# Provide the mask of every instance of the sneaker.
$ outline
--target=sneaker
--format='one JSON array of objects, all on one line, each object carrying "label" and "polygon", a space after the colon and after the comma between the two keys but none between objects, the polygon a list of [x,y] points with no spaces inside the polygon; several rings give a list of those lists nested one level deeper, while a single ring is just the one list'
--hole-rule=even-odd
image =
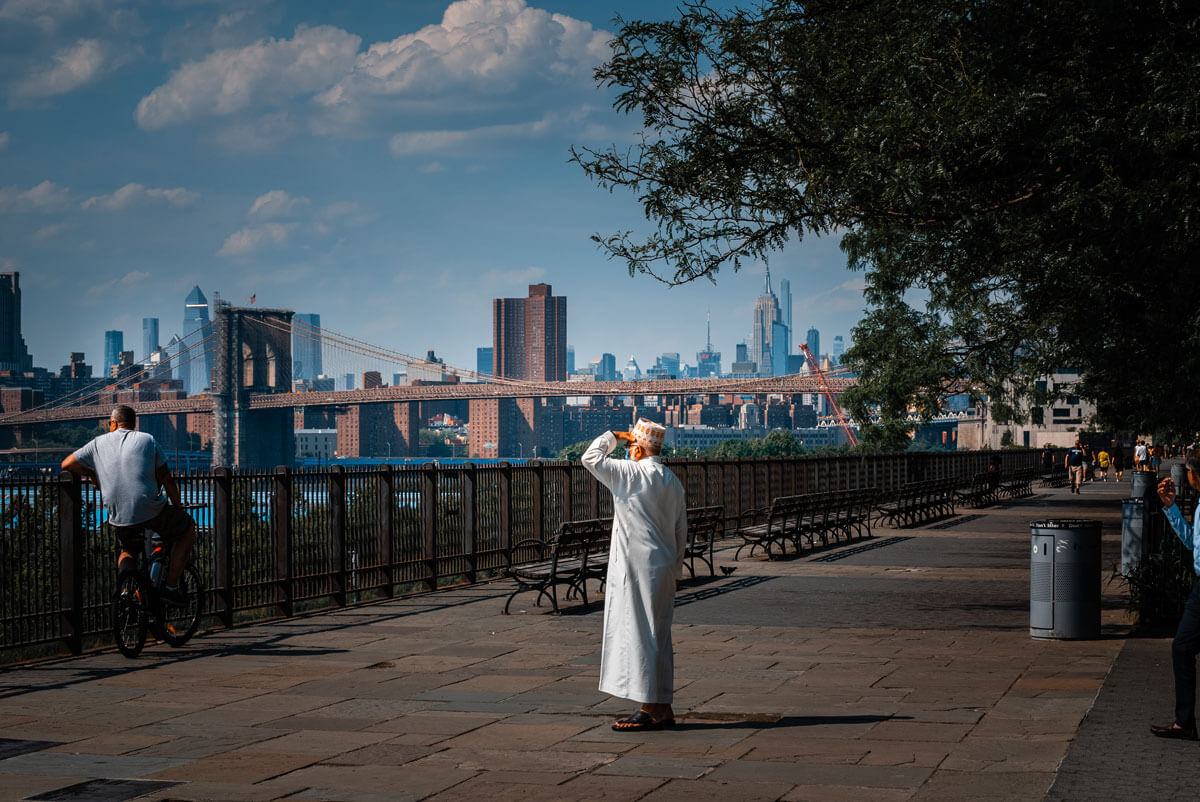
[{"label": "sneaker", "polygon": [[175,588],[173,589],[164,587],[159,594],[161,600],[166,604],[173,606],[183,607],[188,605],[189,601],[187,594],[182,588]]}]

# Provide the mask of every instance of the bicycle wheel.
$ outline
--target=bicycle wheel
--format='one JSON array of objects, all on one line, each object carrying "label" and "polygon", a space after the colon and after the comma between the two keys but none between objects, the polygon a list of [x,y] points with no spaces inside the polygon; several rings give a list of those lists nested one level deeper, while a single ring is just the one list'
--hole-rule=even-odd
[{"label": "bicycle wheel", "polygon": [[144,580],[138,570],[125,570],[119,574],[112,602],[112,626],[115,643],[123,655],[129,658],[136,658],[143,647],[147,635],[148,617],[147,611],[148,591]]},{"label": "bicycle wheel", "polygon": [[188,565],[181,574],[179,588],[185,593],[188,603],[184,606],[175,606],[161,603],[157,632],[163,641],[176,648],[183,646],[196,632],[203,612],[204,590],[198,571],[192,565]]}]

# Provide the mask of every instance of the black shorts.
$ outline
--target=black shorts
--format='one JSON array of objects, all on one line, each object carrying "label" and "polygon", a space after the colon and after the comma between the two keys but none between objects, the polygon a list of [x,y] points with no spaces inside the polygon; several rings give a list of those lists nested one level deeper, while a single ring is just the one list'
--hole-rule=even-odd
[{"label": "black shorts", "polygon": [[188,513],[179,507],[168,503],[159,514],[148,521],[133,526],[110,526],[117,540],[118,548],[132,554],[140,553],[144,546],[146,529],[150,529],[159,534],[166,542],[171,543],[183,536],[194,526],[194,521]]}]

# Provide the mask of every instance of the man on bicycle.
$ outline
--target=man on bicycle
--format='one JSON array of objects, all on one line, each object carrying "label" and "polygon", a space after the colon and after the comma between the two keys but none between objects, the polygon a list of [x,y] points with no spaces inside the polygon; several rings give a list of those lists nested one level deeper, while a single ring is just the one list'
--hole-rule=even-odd
[{"label": "man on bicycle", "polygon": [[[98,436],[62,461],[62,469],[90,479],[98,488],[102,487],[108,522],[116,536],[119,553],[118,571],[136,565],[135,555],[144,549],[145,529],[152,529],[173,547],[162,600],[180,606],[187,603],[186,595],[179,589],[179,581],[195,538],[195,523],[182,506],[179,490],[171,474],[162,452],[153,436],[136,430],[136,413],[130,406],[121,405],[113,409],[108,423],[109,433]],[[165,489],[170,504],[161,497],[160,487]]]}]

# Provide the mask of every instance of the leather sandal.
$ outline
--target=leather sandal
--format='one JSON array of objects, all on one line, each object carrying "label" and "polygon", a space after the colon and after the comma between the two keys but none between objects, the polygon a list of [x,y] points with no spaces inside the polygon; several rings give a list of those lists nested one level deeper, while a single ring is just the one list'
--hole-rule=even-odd
[{"label": "leather sandal", "polygon": [[656,731],[668,728],[673,728],[677,725],[673,718],[655,721],[652,716],[643,710],[639,710],[626,719],[620,719],[611,726],[614,731]]}]

